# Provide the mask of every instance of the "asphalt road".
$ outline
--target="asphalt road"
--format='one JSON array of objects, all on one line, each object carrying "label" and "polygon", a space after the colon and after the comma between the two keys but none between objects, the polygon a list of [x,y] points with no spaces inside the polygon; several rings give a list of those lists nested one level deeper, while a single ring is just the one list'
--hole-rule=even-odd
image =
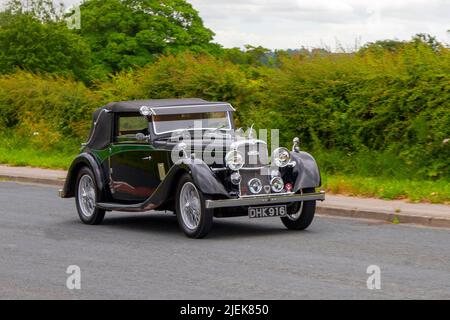
[{"label": "asphalt road", "polygon": [[[63,200],[57,197],[55,188],[0,182],[0,299],[194,299],[363,299],[390,299],[395,298],[418,299],[433,298],[450,299],[450,231],[445,229],[383,224],[368,221],[318,217],[308,231],[300,232],[287,231],[278,219],[250,221],[246,218],[218,219],[210,236],[202,240],[188,240],[178,229],[175,217],[171,214],[152,213],[144,214],[110,213],[102,226],[87,226],[79,223],[73,199]],[[78,265],[81,270],[81,290],[69,290],[66,286],[66,270],[69,265]],[[367,290],[366,280],[369,276],[366,272],[368,265],[378,265],[381,270],[381,290]]]}]

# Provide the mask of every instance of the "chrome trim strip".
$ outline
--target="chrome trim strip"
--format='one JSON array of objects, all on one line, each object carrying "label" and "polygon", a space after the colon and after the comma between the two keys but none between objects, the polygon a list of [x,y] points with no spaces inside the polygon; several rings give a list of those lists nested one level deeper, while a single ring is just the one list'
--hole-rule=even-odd
[{"label": "chrome trim strip", "polygon": [[265,168],[269,168],[271,166],[265,165],[264,166],[256,167],[243,167],[239,170],[247,171],[256,170],[260,170]]},{"label": "chrome trim strip", "polygon": [[249,198],[262,197],[279,196],[284,196],[295,195],[295,193],[293,192],[287,192],[281,193],[282,192],[278,193],[264,194],[246,195],[242,195],[241,198]]},{"label": "chrome trim strip", "polygon": [[264,205],[268,205],[282,203],[296,202],[316,200],[322,201],[325,200],[325,191],[321,191],[317,193],[299,194],[276,194],[260,196],[255,196],[243,197],[236,199],[214,200],[205,200],[205,207],[208,209],[216,208],[235,207],[243,206]]},{"label": "chrome trim strip", "polygon": [[[255,171],[271,167],[267,165],[266,166],[256,167],[242,167],[241,169],[237,170],[236,171],[236,172],[241,171],[249,171],[253,170]],[[219,168],[211,168],[212,171],[224,171],[228,170],[233,171],[227,167],[221,167]]]},{"label": "chrome trim strip", "polygon": [[162,110],[166,109],[183,108],[190,108],[195,107],[195,108],[207,106],[227,106],[231,107],[233,111],[237,111],[236,110],[230,103],[203,103],[205,104],[187,105],[179,105],[160,107],[150,107],[151,111],[162,109]]}]

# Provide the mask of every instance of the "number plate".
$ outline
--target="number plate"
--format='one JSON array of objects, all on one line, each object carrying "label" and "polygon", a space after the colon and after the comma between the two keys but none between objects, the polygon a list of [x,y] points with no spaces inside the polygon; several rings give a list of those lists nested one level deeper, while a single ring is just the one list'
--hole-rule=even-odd
[{"label": "number plate", "polygon": [[286,215],[287,211],[287,209],[286,205],[283,205],[279,206],[274,206],[254,207],[250,207],[248,210],[248,214],[249,218],[255,218],[276,217],[281,217]]}]

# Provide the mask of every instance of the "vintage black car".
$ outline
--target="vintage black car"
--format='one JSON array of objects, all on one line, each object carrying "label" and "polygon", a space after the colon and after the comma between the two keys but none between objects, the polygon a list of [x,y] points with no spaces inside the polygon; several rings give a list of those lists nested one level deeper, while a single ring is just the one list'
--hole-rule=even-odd
[{"label": "vintage black car", "polygon": [[111,103],[95,111],[89,139],[70,167],[64,187],[59,193],[62,198],[75,197],[78,214],[82,222],[88,224],[101,224],[106,211],[144,212],[152,210],[172,212],[176,214],[180,227],[188,237],[203,238],[211,229],[214,217],[248,216],[252,218],[279,216],[288,229],[301,230],[307,228],[313,220],[317,200],[324,200],[324,193],[315,191],[321,184],[319,169],[313,157],[299,148],[299,142],[296,137],[291,151],[283,147],[274,150],[269,163],[267,142],[254,138],[254,130],[235,129],[233,118],[234,108],[228,103],[207,101],[200,99],[162,99]]}]

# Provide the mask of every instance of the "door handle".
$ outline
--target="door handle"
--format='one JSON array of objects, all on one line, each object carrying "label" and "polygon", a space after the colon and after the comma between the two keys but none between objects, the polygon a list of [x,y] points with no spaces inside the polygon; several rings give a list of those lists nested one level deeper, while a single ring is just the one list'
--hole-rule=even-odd
[{"label": "door handle", "polygon": [[142,158],[142,160],[146,160],[150,161],[152,158],[153,157],[150,156]]}]

